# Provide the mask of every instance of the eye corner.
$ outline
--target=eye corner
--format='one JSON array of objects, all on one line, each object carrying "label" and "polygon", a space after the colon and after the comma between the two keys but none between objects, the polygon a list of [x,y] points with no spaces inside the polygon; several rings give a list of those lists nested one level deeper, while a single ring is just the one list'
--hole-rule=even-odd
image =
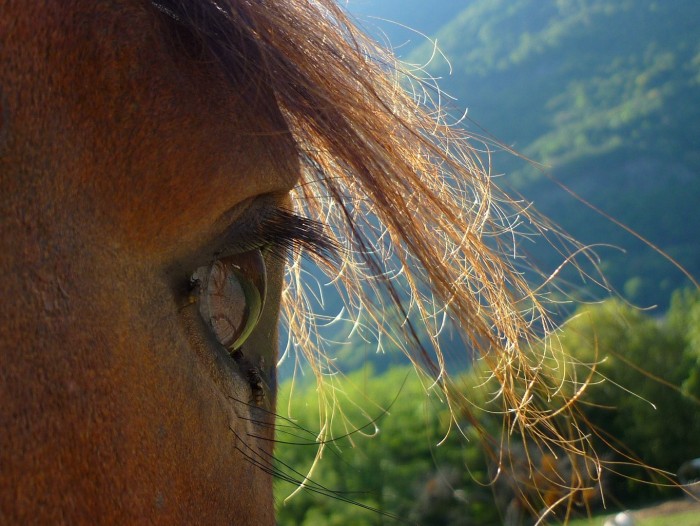
[{"label": "eye corner", "polygon": [[205,283],[208,272],[209,266],[201,266],[191,273],[187,281],[189,290],[193,291],[201,287]]}]

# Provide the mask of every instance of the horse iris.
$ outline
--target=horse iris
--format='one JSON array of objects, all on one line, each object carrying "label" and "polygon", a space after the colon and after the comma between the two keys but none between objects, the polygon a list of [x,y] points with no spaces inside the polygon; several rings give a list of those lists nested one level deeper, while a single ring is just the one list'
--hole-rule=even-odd
[{"label": "horse iris", "polygon": [[221,258],[215,261],[211,266],[198,269],[193,276],[193,280],[198,286],[198,302],[200,315],[209,326],[220,344],[231,351],[240,348],[256,326],[264,306],[267,284],[265,263],[260,250],[254,250],[243,254]]}]

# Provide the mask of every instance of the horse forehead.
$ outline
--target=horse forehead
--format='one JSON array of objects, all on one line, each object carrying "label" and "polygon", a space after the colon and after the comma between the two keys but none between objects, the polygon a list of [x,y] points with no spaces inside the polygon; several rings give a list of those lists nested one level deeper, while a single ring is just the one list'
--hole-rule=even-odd
[{"label": "horse forehead", "polygon": [[[9,10],[17,12],[17,18],[8,23],[15,13],[4,13],[0,23],[5,25],[3,48],[3,82],[20,86],[25,93],[25,101],[36,107],[53,103],[52,108],[64,124],[71,125],[82,119],[94,125],[92,136],[118,133],[120,127],[135,124],[129,119],[138,119],[146,130],[148,122],[160,121],[160,132],[168,133],[163,120],[170,118],[175,128],[177,119],[194,107],[199,111],[208,110],[207,120],[212,123],[232,104],[236,90],[222,91],[222,83],[213,82],[211,67],[206,73],[193,61],[179,60],[172,41],[165,38],[162,21],[167,20],[146,2],[85,2],[75,1],[62,3],[26,2],[26,9],[11,5]],[[51,115],[41,114],[36,117],[50,121]]]},{"label": "horse forehead", "polygon": [[[87,59],[93,52],[103,52],[106,47],[111,47],[116,51],[128,50],[132,44],[147,38],[150,32],[148,3],[135,1],[115,1],[93,2],[82,0],[67,0],[63,2],[47,2],[32,0],[17,2],[2,0],[0,4],[2,8],[2,16],[0,20],[3,30],[4,48],[11,50],[14,56],[19,58],[26,64],[40,64],[44,61],[51,61],[51,52],[62,53],[67,62],[71,61],[75,54]],[[34,54],[38,47],[44,48],[44,56]],[[88,38],[90,45],[85,45]]]},{"label": "horse forehead", "polygon": [[145,2],[75,2],[26,2],[24,9],[13,3],[8,7],[18,17],[11,23],[0,21],[8,29],[3,62],[14,62],[15,98],[7,103],[20,114],[25,107],[28,140],[37,143],[55,172],[75,179],[70,185],[89,185],[97,193],[90,201],[114,214],[110,221],[122,224],[134,235],[142,232],[146,243],[154,237],[146,228],[150,218],[176,231],[189,222],[211,220],[203,216],[188,218],[186,214],[205,208],[223,213],[238,201],[257,194],[287,191],[298,179],[295,148],[272,95],[263,85],[250,103],[213,68],[179,54],[163,25],[175,23]]}]

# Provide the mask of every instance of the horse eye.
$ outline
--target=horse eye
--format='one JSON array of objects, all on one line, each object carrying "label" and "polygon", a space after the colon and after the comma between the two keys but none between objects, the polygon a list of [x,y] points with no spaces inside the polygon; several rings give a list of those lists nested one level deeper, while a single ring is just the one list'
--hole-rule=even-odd
[{"label": "horse eye", "polygon": [[199,268],[192,276],[192,281],[198,286],[197,299],[200,315],[210,328],[220,344],[231,351],[239,349],[250,335],[257,324],[264,306],[267,286],[265,262],[259,249],[242,254],[218,259],[211,266]]}]

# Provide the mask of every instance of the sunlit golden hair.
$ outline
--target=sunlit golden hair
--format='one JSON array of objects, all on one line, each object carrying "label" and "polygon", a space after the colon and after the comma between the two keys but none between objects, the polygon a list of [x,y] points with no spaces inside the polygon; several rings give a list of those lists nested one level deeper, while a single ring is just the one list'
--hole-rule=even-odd
[{"label": "sunlit golden hair", "polygon": [[[301,180],[293,195],[296,211],[324,224],[338,248],[338,262],[318,262],[341,292],[347,317],[403,351],[424,376],[428,388],[436,390],[457,415],[478,427],[470,392],[463,392],[451,381],[438,335],[447,317],[459,331],[466,360],[476,356],[489,375],[483,381],[493,386],[504,420],[504,436],[515,432],[537,449],[581,457],[595,479],[599,465],[578,422],[575,401],[589,379],[570,377],[569,359],[542,343],[552,331],[544,287],[553,278],[545,276],[537,286],[524,279],[527,262],[521,258],[519,233],[540,233],[549,226],[522,202],[512,199],[496,186],[489,174],[489,145],[454,125],[440,103],[439,91],[360,32],[334,0],[215,1],[199,3],[202,12],[191,16],[190,24],[203,35],[215,57],[239,79],[256,79],[270,87],[295,139],[302,167]],[[318,318],[310,311],[299,252],[291,262],[281,312],[289,332],[287,351],[304,354],[318,381],[323,433],[333,415],[334,402],[332,353],[317,330]],[[506,445],[482,436],[501,466],[507,469]],[[565,237],[559,237],[562,261],[583,248]],[[569,480],[559,482],[576,490],[591,482],[574,471]],[[220,22],[205,24],[207,11],[225,13]],[[582,465],[572,458],[571,466]]]}]

